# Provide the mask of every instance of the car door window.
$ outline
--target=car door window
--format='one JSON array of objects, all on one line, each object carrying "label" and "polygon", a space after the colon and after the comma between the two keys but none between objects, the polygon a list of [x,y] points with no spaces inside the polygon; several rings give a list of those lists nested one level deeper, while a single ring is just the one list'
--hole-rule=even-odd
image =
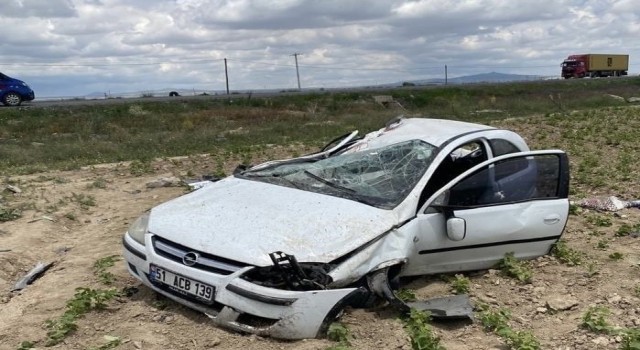
[{"label": "car door window", "polygon": [[512,143],[504,139],[490,139],[489,141],[492,151],[493,157],[497,157],[505,154],[516,153],[522,151]]},{"label": "car door window", "polygon": [[492,163],[475,172],[452,187],[448,193],[447,205],[453,207],[473,207],[484,206],[538,199],[566,197],[566,186],[560,186],[564,179],[562,172],[563,154],[546,154],[533,156],[510,158]]},{"label": "car door window", "polygon": [[488,156],[486,148],[482,141],[478,140],[463,145],[455,149],[443,159],[436,169],[422,192],[417,208],[420,208],[429,197],[456,177],[475,166],[487,160]]}]

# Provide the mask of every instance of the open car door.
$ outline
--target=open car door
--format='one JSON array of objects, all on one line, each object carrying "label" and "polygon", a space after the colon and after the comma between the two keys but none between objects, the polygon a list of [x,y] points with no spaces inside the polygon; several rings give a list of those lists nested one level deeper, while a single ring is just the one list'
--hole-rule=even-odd
[{"label": "open car door", "polygon": [[563,232],[568,217],[569,167],[567,155],[559,150],[513,153],[488,160],[470,169],[454,179],[428,199],[417,215],[418,226],[411,266],[406,274],[436,273],[489,268],[496,264],[506,253],[513,252],[517,258],[533,258],[547,254]]}]

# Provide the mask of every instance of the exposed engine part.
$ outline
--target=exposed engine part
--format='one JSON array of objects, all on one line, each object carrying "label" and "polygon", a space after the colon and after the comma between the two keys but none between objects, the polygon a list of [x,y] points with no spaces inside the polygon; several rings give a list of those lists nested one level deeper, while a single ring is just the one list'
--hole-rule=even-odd
[{"label": "exposed engine part", "polygon": [[269,254],[274,266],[259,267],[249,271],[241,277],[253,283],[267,287],[288,290],[300,291],[317,290],[324,290],[332,282],[332,278],[328,275],[331,265],[322,263],[299,263],[294,256],[278,251]]},{"label": "exposed engine part", "polygon": [[[308,276],[298,263],[296,257],[279,251],[268,254],[274,264],[275,270],[278,271],[286,282],[287,286],[293,290],[325,289],[328,281],[323,280],[330,277],[328,275],[315,273],[315,276]],[[314,280],[313,277],[321,277],[322,280],[318,281]],[[306,270],[311,274],[313,274],[313,269]]]}]

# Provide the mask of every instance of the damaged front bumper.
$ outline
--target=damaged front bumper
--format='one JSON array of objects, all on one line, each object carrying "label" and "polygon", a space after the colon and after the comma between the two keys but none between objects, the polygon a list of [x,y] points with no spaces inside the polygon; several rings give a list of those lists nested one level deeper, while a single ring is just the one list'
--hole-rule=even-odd
[{"label": "damaged front bumper", "polygon": [[[314,338],[324,333],[329,324],[336,318],[350,299],[361,292],[358,288],[347,288],[327,290],[293,291],[264,287],[242,279],[241,275],[253,268],[252,266],[243,267],[229,274],[219,274],[188,266],[164,257],[154,251],[150,235],[145,236],[145,245],[139,244],[126,233],[123,239],[124,254],[129,272],[147,286],[159,293],[177,302],[207,314],[217,325],[238,331],[284,339]],[[214,287],[213,298],[210,303],[198,300],[167,285],[153,282],[150,274],[152,264],[194,281],[200,281]]]}]

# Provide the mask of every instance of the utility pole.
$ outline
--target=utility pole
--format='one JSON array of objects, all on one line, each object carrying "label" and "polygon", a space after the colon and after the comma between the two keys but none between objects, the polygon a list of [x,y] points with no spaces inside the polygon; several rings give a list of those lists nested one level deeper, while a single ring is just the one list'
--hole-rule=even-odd
[{"label": "utility pole", "polygon": [[295,53],[290,56],[294,56],[295,61],[297,78],[298,90],[301,90],[300,78],[299,74],[298,59],[298,55],[302,55],[299,53]]},{"label": "utility pole", "polygon": [[447,65],[445,65],[445,85],[447,85],[448,81],[448,72]]},{"label": "utility pole", "polygon": [[226,81],[226,92],[228,96],[229,94],[229,82],[227,66],[227,58],[224,58],[225,73]]}]

